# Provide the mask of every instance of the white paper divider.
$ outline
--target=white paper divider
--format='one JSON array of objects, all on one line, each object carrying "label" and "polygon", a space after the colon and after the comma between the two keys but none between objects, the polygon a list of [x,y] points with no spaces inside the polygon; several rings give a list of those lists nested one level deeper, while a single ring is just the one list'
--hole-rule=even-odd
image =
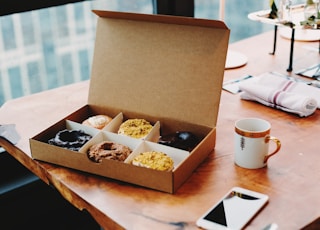
[{"label": "white paper divider", "polygon": [[70,120],[66,120],[66,129],[71,130],[81,130],[87,134],[91,135],[93,137],[99,133],[99,130],[96,129],[92,127],[86,126]]},{"label": "white paper divider", "polygon": [[118,131],[119,127],[123,121],[123,113],[121,112],[111,120],[109,124],[102,129],[103,131],[107,131],[115,133],[119,132]]},{"label": "white paper divider", "polygon": [[158,120],[153,126],[153,127],[146,137],[142,139],[153,142],[158,142],[160,137],[160,123]]}]

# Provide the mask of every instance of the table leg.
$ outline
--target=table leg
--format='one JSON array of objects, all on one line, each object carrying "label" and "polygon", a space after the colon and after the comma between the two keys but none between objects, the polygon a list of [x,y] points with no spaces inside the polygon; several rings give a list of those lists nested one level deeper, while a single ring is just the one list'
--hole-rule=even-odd
[{"label": "table leg", "polygon": [[290,50],[289,65],[287,69],[288,72],[291,72],[293,68],[292,69],[293,55],[294,46],[295,36],[295,30],[293,27],[292,29],[291,41]]},{"label": "table leg", "polygon": [[278,27],[276,24],[274,27],[274,38],[273,47],[273,51],[269,54],[274,55],[276,50],[277,37],[277,33]]}]

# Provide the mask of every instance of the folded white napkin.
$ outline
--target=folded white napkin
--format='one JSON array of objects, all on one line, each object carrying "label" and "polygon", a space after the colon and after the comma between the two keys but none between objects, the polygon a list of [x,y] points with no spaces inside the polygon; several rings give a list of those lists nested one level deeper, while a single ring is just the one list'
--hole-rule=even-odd
[{"label": "folded white napkin", "polygon": [[0,137],[2,137],[9,141],[10,142],[15,145],[20,140],[20,136],[17,132],[14,124],[8,124],[6,125],[0,125]]},{"label": "folded white napkin", "polygon": [[287,79],[283,77],[277,76],[271,73],[265,73],[263,74],[252,78],[240,83],[239,86],[240,90],[242,91],[241,98],[247,100],[252,100],[257,101],[267,106],[273,107],[285,111],[297,114],[302,117],[308,116],[314,113],[317,108],[320,108],[320,89],[313,87],[301,82],[292,81]]}]

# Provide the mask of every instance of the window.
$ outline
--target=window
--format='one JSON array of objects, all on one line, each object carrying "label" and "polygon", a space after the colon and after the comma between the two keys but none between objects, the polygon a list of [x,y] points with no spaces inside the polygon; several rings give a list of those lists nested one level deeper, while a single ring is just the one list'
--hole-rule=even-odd
[{"label": "window", "polygon": [[[90,73],[96,28],[96,17],[92,12],[93,4],[101,4],[97,1],[76,1],[77,3],[63,5],[8,15],[0,17],[0,106],[8,99],[14,98],[71,83],[89,79]],[[246,16],[250,12],[268,8],[269,0],[244,0],[241,5],[238,0],[226,0],[225,22],[231,30],[230,43],[273,28],[263,24],[250,21]],[[152,0],[129,1],[109,0],[102,3],[100,7],[112,10],[141,12],[146,13],[153,13],[153,7]],[[218,19],[219,15],[219,0],[195,0],[195,17],[199,18]],[[64,0],[57,0],[57,4],[62,1],[68,2]]]}]

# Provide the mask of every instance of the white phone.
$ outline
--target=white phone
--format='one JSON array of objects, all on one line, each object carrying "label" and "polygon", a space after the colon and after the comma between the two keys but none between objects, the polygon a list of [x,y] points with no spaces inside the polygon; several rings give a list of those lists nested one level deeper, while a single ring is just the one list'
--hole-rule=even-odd
[{"label": "white phone", "polygon": [[215,205],[211,208],[202,216],[196,222],[197,226],[206,229],[222,229],[220,230],[233,229],[233,230],[242,229],[268,201],[268,196],[257,192],[238,187],[234,187]]}]

